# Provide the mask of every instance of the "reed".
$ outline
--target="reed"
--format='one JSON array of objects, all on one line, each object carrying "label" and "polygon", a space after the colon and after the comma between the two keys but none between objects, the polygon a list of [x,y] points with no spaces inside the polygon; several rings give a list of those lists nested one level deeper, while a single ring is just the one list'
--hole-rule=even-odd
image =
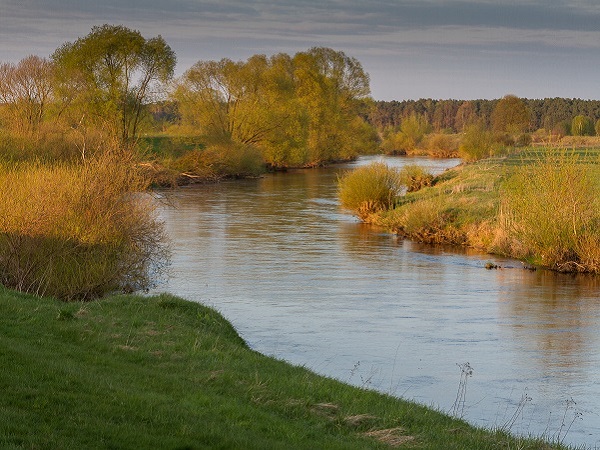
[{"label": "reed", "polygon": [[506,236],[505,251],[510,254],[527,260],[531,263],[564,272],[600,272],[600,184],[598,180],[598,166],[585,159],[578,153],[571,151],[563,151],[539,157],[532,163],[519,167],[516,172],[503,186],[500,192],[501,200],[500,225]]}]

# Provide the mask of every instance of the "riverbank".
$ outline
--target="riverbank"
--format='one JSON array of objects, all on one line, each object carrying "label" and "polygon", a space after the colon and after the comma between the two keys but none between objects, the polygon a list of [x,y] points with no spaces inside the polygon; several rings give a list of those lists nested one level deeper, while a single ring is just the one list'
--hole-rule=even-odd
[{"label": "riverbank", "polygon": [[497,449],[501,448],[546,449],[563,447],[511,436],[501,431],[485,431],[427,408],[372,391],[355,388],[260,354],[248,348],[230,324],[211,308],[166,295],[152,297],[118,296],[91,303],[65,303],[18,293],[0,288],[0,300],[4,308],[0,320],[3,361],[0,378],[4,393],[0,402],[0,447],[7,448],[335,448],[343,449],[404,447],[424,449]]},{"label": "riverbank", "polygon": [[506,157],[485,159],[471,164],[464,164],[440,174],[424,187],[396,198],[392,207],[379,209],[362,217],[363,221],[381,226],[403,237],[424,243],[461,245],[476,248],[485,252],[522,260],[532,266],[537,266],[561,272],[581,272],[600,273],[600,242],[598,225],[600,217],[598,171],[599,149],[574,151],[547,148],[518,153]]}]

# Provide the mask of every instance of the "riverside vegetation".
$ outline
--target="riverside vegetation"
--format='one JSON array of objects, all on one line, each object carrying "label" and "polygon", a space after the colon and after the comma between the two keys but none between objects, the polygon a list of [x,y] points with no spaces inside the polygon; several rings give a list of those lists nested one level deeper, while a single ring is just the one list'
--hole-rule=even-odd
[{"label": "riverside vegetation", "polygon": [[[405,187],[411,186],[396,170],[381,164],[357,169],[341,178],[339,188],[342,205],[354,211],[362,220],[382,226],[402,236],[428,243],[444,243],[469,246],[488,252],[520,259],[530,264],[564,272],[581,272],[600,273],[600,185],[598,151],[582,151],[547,149],[537,149],[515,154],[508,157],[484,159],[472,164],[464,164],[431,179],[429,184],[416,191]],[[403,195],[398,195],[404,185],[407,192]],[[385,203],[378,200],[383,197],[387,199]]]},{"label": "riverside vegetation", "polygon": [[[250,351],[219,314],[204,307],[173,298],[105,297],[113,293],[148,288],[159,274],[168,254],[161,225],[154,214],[154,204],[146,190],[154,180],[167,184],[182,175],[190,179],[211,180],[227,176],[254,176],[268,167],[310,166],[355,157],[359,151],[375,151],[380,137],[366,119],[370,102],[368,76],[356,60],[332,49],[316,48],[295,55],[255,56],[244,62],[199,62],[172,85],[176,56],[162,37],[148,38],[123,26],[102,25],[84,37],[60,46],[49,60],[35,56],[0,65],[0,284],[2,351],[6,363],[0,371],[0,381],[6,394],[0,403],[0,443],[7,448],[113,447],[330,448],[376,448],[402,443],[419,448],[547,448],[547,443],[510,437],[504,432],[479,430],[423,407],[328,380]],[[437,182],[417,169],[405,175],[410,191]],[[380,204],[373,204],[368,212],[379,213]],[[102,302],[86,302],[103,296]]]}]

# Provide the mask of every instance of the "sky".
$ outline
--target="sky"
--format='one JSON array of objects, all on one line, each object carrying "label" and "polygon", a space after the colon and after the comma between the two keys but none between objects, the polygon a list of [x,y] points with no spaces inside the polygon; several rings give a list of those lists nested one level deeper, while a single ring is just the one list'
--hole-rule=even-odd
[{"label": "sky", "polygon": [[370,77],[372,97],[377,100],[440,99],[494,99],[510,94],[528,98],[564,97],[600,100],[600,2],[594,0],[241,0],[0,0],[0,62],[16,62],[31,54],[47,57],[59,46],[88,34],[93,26],[105,24],[122,25],[140,31],[146,39],[161,34],[178,56],[177,74],[181,75],[197,61],[227,59],[244,60],[255,54],[295,53],[317,46],[331,47],[359,60]]}]

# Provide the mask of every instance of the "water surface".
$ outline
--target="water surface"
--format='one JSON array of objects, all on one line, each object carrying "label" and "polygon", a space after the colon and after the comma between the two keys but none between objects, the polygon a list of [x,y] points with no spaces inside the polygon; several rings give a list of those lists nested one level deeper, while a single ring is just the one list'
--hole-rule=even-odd
[{"label": "water surface", "polygon": [[[467,384],[464,418],[477,425],[508,428],[515,433],[544,435],[574,444],[600,445],[600,308],[598,279],[524,270],[520,263],[454,247],[436,247],[412,243],[363,224],[339,208],[336,196],[337,174],[373,160],[364,157],[355,163],[334,168],[307,170],[270,175],[263,178],[184,188],[167,194],[170,202],[161,212],[174,247],[173,261],[169,281],[158,289],[213,306],[227,317],[253,349],[353,384],[368,387],[450,411],[454,403],[461,374],[458,364],[468,362],[475,369]],[[422,164],[437,172],[458,163],[454,160],[432,160],[420,158],[386,158],[391,165]],[[485,271],[488,260],[509,268]],[[523,409],[512,420],[523,398]]]}]

